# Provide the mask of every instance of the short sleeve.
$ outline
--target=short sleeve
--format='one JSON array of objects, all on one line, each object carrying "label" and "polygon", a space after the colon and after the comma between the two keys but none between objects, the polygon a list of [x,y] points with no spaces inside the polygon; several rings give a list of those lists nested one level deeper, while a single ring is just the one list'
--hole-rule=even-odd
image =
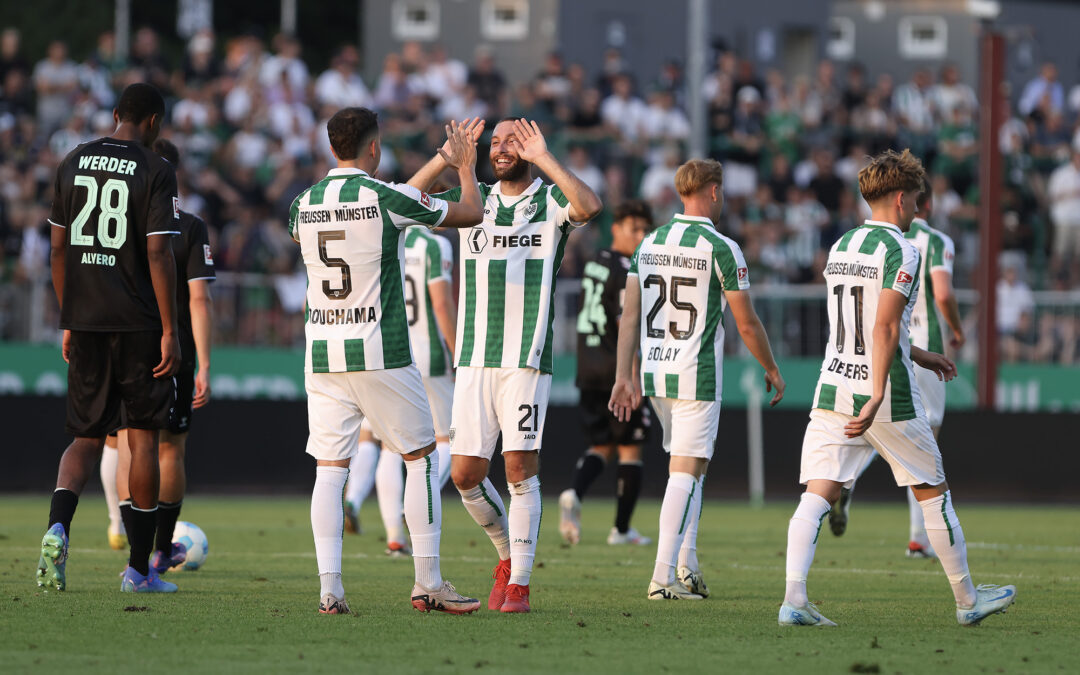
[{"label": "short sleeve", "polygon": [[628,276],[638,276],[638,258],[640,249],[640,245],[635,250],[630,259],[630,264],[627,273]]},{"label": "short sleeve", "polygon": [[162,160],[155,174],[150,197],[150,207],[146,235],[161,234],[180,234],[179,225],[180,216],[179,201],[175,172],[169,164]]},{"label": "short sleeve", "polygon": [[290,207],[288,223],[288,229],[290,237],[299,244],[298,220],[298,216],[301,198],[302,198],[304,193],[300,193],[293,201]]},{"label": "short sleeve", "polygon": [[723,290],[728,291],[739,291],[748,289],[750,285],[747,265],[741,249],[735,242],[725,239],[714,245],[714,265]]},{"label": "short sleeve", "polygon": [[383,183],[378,191],[381,205],[385,210],[391,213],[393,222],[398,228],[404,229],[415,222],[431,228],[438,227],[444,220],[448,210],[447,201],[428,194],[406,184]]},{"label": "short sleeve", "polygon": [[572,221],[570,214],[571,208],[569,200],[558,186],[552,185],[549,192],[549,197],[554,204],[554,222],[559,228],[572,227],[580,227],[588,221],[580,222],[580,223]]},{"label": "short sleeve", "polygon": [[192,221],[189,242],[186,276],[187,281],[204,280],[216,280],[216,274],[209,239],[208,229],[206,223],[197,217],[191,217]]},{"label": "short sleeve", "polygon": [[435,281],[444,281],[452,283],[453,261],[453,251],[450,242],[440,236],[434,235],[427,248],[427,279],[429,283]]},{"label": "short sleeve", "polygon": [[61,176],[65,167],[62,163],[57,170],[54,185],[54,195],[50,215],[48,219],[51,224],[58,227],[65,228],[68,224],[62,199],[61,192]]},{"label": "short sleeve", "polygon": [[885,258],[882,288],[898,291],[909,299],[917,287],[917,279],[920,260],[920,253],[915,247],[905,243],[904,245],[890,247]]},{"label": "short sleeve", "polygon": [[938,233],[931,239],[928,252],[929,262],[928,260],[930,272],[938,271],[942,271],[953,274],[953,262],[955,254],[954,243],[952,239],[946,235]]},{"label": "short sleeve", "polygon": [[439,193],[434,193],[430,196],[449,202],[459,202],[461,197],[462,187],[456,187]]}]

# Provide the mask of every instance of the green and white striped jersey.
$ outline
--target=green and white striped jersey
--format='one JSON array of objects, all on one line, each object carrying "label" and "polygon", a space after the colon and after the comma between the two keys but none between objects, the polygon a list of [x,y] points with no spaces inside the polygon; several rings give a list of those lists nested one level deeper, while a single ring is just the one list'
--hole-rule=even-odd
[{"label": "green and white striped jersey", "polygon": [[[458,367],[533,368],[550,374],[552,370],[553,303],[557,271],[561,264],[570,230],[582,224],[571,222],[569,200],[557,186],[544,184],[538,177],[521,195],[502,196],[500,183],[479,185],[485,205],[483,222],[473,228],[461,230],[461,266],[456,343]],[[453,201],[460,200],[460,187],[434,196]]]},{"label": "green and white striped jersey", "polygon": [[828,290],[827,300],[830,334],[812,407],[857,416],[873,393],[872,373],[873,331],[882,289],[891,289],[901,293],[908,299],[901,321],[899,343],[889,372],[884,399],[875,419],[884,422],[903,421],[924,414],[914,377],[910,355],[909,326],[919,287],[919,251],[906,240],[898,227],[890,223],[867,220],[865,224],[849,231],[831,247],[824,273]]},{"label": "green and white striped jersey", "polygon": [[449,349],[436,321],[429,290],[429,283],[441,281],[453,284],[453,252],[451,244],[446,238],[430,233],[425,226],[412,226],[407,229],[405,237],[404,293],[410,340],[415,362],[423,377],[442,376],[450,373],[451,365]]},{"label": "green and white striped jersey", "polygon": [[632,258],[626,284],[637,283],[641,291],[641,376],[643,393],[647,396],[703,401],[721,401],[724,327],[722,319],[726,304],[725,292],[749,289],[748,268],[740,248],[734,241],[716,231],[708,218],[676,214],[672,220],[645,237]]},{"label": "green and white striped jersey", "polygon": [[442,223],[449,205],[409,186],[382,182],[357,169],[332,169],[326,178],[297,196],[290,209],[289,234],[300,244],[308,278],[306,324],[307,346],[304,371],[313,373],[348,372],[404,367],[412,363],[403,290],[403,230],[416,222],[432,228]]},{"label": "green and white striped jersey", "polygon": [[921,259],[919,274],[921,288],[912,312],[910,331],[911,344],[926,350],[941,354],[944,354],[944,325],[935,303],[931,272],[944,271],[952,275],[955,250],[953,241],[949,236],[932,227],[923,219],[917,218],[912,221],[910,229],[905,235],[906,239],[919,250]]}]

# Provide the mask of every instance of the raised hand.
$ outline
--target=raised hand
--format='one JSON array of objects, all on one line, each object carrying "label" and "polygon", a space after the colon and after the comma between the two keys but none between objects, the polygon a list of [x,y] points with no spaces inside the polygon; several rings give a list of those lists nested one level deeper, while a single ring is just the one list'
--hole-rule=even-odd
[{"label": "raised hand", "polygon": [[535,121],[528,121],[523,118],[513,122],[514,128],[514,136],[510,142],[523,160],[534,163],[548,152],[546,141]]},{"label": "raised hand", "polygon": [[[464,129],[471,137],[473,144],[478,143],[483,133],[485,125],[485,119],[479,118],[466,118],[457,126]],[[447,139],[441,147],[439,154],[443,156],[443,153],[449,154],[451,150],[449,133],[447,133]],[[452,119],[450,125],[457,124]]]},{"label": "raised hand", "polygon": [[452,121],[446,127],[449,152],[440,147],[439,153],[448,164],[456,169],[471,168],[475,166],[476,158],[476,146],[472,138],[472,132],[465,126]]}]

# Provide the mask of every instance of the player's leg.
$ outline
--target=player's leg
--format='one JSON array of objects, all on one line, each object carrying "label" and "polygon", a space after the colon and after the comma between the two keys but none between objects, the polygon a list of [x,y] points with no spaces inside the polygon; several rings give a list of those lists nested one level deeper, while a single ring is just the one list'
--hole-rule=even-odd
[{"label": "player's leg", "polygon": [[410,553],[406,540],[404,528],[402,507],[405,494],[405,483],[401,455],[384,446],[381,451],[375,474],[375,482],[378,504],[386,535],[387,546],[386,554],[395,557],[407,557]]},{"label": "player's leg", "polygon": [[[404,516],[409,529],[412,546],[415,578],[411,596],[412,607],[425,612],[433,610],[456,614],[467,614],[480,608],[480,601],[459,594],[449,582],[442,578],[440,564],[440,548],[442,515],[441,500],[437,489],[439,456],[435,451],[434,433],[429,406],[419,371],[412,365],[403,368],[357,373],[356,383],[363,385],[364,397],[361,404],[372,416],[372,423],[386,450],[400,453],[405,465]],[[394,425],[383,424],[385,420],[392,420]],[[400,510],[402,503],[399,499],[396,506]]]},{"label": "player's leg", "polygon": [[424,377],[424,384],[432,415],[433,427],[435,432],[436,450],[439,456],[439,468],[438,485],[440,492],[450,479],[451,463],[449,430],[451,425],[451,421],[454,391],[454,382],[452,376]]},{"label": "player's leg", "polygon": [[845,532],[849,520],[850,510],[855,484],[877,457],[877,453],[872,451],[859,469],[855,479],[841,488],[840,496],[831,509],[828,516],[830,529],[834,536],[842,536]]},{"label": "player's leg", "polygon": [[[915,368],[915,379],[919,392],[920,398],[936,443],[943,420],[946,396],[946,383],[938,379],[936,373],[922,368]],[[910,558],[934,558],[935,554],[926,532],[922,508],[910,489],[905,491],[909,506],[909,542],[905,555]]]},{"label": "player's leg", "polygon": [[704,597],[677,583],[677,566],[679,553],[686,535],[688,522],[701,508],[699,483],[713,451],[718,423],[719,403],[690,401],[664,398],[652,398],[652,404],[661,422],[664,434],[664,450],[669,453],[669,475],[660,512],[656,558],[647,594],[648,598],[654,600],[682,599],[698,600]]},{"label": "player's leg", "polygon": [[499,610],[504,602],[506,587],[509,581],[511,562],[510,543],[506,510],[500,495],[488,476],[490,461],[500,431],[494,409],[491,386],[493,369],[464,367],[458,369],[453,402],[452,425],[449,433],[452,460],[451,479],[461,496],[464,507],[477,524],[486,532],[495,548],[499,560],[493,571],[494,584],[488,600],[488,609]]},{"label": "player's leg", "polygon": [[927,536],[949,580],[956,601],[958,622],[967,625],[977,623],[990,614],[1003,611],[1015,600],[1016,590],[1014,586],[975,588],[969,574],[964,533],[953,506],[952,496],[945,479],[940,453],[926,417],[917,417],[906,421],[890,423],[875,423],[867,432],[868,439],[891,465],[897,485],[910,486],[923,512]]},{"label": "player's leg", "polygon": [[158,450],[160,481],[156,529],[155,548],[151,564],[159,575],[184,562],[187,550],[181,545],[173,543],[173,535],[181,510],[186,489],[185,455],[188,432],[175,433],[170,429],[159,432],[159,446]]},{"label": "player's leg", "polygon": [[608,544],[627,544],[646,545],[651,543],[651,538],[642,535],[629,524],[639,496],[643,479],[642,448],[650,430],[652,410],[644,400],[642,404],[633,414],[626,424],[612,418],[612,433],[616,442],[619,460],[616,485],[617,507],[614,526],[608,538]]},{"label": "player's leg", "polygon": [[582,417],[584,435],[589,447],[577,462],[571,482],[572,487],[562,492],[559,497],[560,519],[559,529],[564,542],[574,545],[580,541],[581,528],[580,523],[581,502],[592,484],[602,473],[606,465],[616,455],[609,420],[612,416],[606,407],[607,397],[603,391],[585,389],[580,392],[579,407]]},{"label": "player's leg", "polygon": [[361,417],[347,380],[351,373],[308,373],[305,377],[305,386],[307,394],[309,433],[306,452],[316,460],[315,480],[312,494],[310,513],[320,584],[320,601],[319,612],[325,614],[346,614],[350,612],[343,588],[341,558],[344,523],[343,494],[348,477],[351,458],[357,448]]},{"label": "player's leg", "polygon": [[360,534],[362,530],[359,519],[359,514],[362,504],[374,487],[376,469],[380,455],[380,450],[370,426],[370,422],[366,417],[360,431],[357,451],[351,461],[349,479],[346,487],[345,500],[345,532]]},{"label": "player's leg", "polygon": [[81,492],[100,458],[106,434],[115,427],[119,409],[119,393],[113,385],[109,342],[110,334],[71,331],[70,342],[65,430],[75,438],[65,450],[60,460],[56,486],[52,495],[47,530],[41,541],[41,551],[36,577],[38,585],[63,591],[66,587],[66,564],[71,524]]},{"label": "player's leg", "polygon": [[118,459],[117,438],[116,434],[110,434],[106,439],[102,454],[100,465],[100,477],[106,502],[109,521],[107,536],[110,548],[114,550],[121,550],[127,547],[127,541],[126,530],[120,512],[117,488],[117,469]]},{"label": "player's leg", "polygon": [[810,418],[804,438],[801,457],[800,482],[807,486],[789,523],[787,542],[785,597],[778,616],[778,623],[782,625],[817,625],[832,626],[836,624],[822,616],[808,599],[807,578],[814,559],[823,521],[840,497],[841,489],[846,483],[855,479],[874,450],[863,437],[848,439],[844,433],[844,426],[852,417],[833,412],[815,409],[811,411]]},{"label": "player's leg", "polygon": [[696,545],[700,521],[703,514],[704,494],[704,485],[707,468],[707,463],[697,481],[695,501],[688,515],[684,537],[679,549],[676,573],[678,581],[692,592],[705,597],[709,596],[709,589],[705,583],[698,558]]}]

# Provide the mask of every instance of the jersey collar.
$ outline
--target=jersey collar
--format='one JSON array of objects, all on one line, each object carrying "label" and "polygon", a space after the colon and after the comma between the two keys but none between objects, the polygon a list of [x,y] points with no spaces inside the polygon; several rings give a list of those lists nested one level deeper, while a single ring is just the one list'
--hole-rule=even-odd
[{"label": "jersey collar", "polygon": [[883,221],[879,221],[875,220],[867,219],[864,223],[865,226],[877,227],[881,227],[893,230],[898,233],[902,234],[900,228],[895,224]]},{"label": "jersey collar", "polygon": [[359,175],[368,176],[366,172],[358,168],[347,167],[343,168],[336,168],[330,169],[327,175],[329,177],[337,177]]},{"label": "jersey collar", "polygon": [[[509,196],[509,197],[520,198],[534,194],[541,186],[543,184],[541,179],[538,176],[523,192],[518,195]],[[498,181],[493,186],[491,192],[501,196],[504,194],[501,191],[502,181]]]},{"label": "jersey collar", "polygon": [[703,224],[715,229],[713,222],[708,217],[694,216],[688,215],[681,213],[676,213],[672,218],[673,220],[682,221],[694,222]]}]

